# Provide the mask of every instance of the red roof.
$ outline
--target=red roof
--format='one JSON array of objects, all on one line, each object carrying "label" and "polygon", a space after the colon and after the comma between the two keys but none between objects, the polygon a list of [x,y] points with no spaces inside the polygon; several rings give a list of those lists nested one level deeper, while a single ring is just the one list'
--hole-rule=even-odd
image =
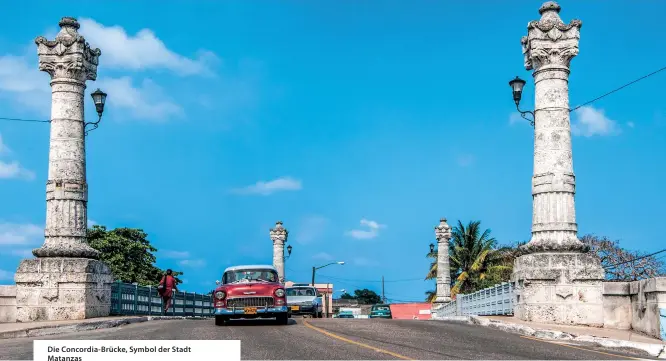
[{"label": "red roof", "polygon": [[430,312],[432,304],[430,303],[406,303],[402,304],[391,304],[390,307],[393,320],[394,319],[410,319],[427,320],[432,318]]}]

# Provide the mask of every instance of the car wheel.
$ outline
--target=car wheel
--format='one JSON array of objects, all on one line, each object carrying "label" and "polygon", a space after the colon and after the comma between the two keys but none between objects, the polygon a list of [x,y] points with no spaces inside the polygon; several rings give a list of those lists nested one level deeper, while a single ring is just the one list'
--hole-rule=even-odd
[{"label": "car wheel", "polygon": [[287,314],[283,314],[285,315],[278,315],[276,318],[277,323],[281,325],[288,325],[289,321],[289,318]]},{"label": "car wheel", "polygon": [[224,326],[226,323],[226,319],[222,316],[215,316],[215,325],[218,326]]},{"label": "car wheel", "polygon": [[321,311],[319,311],[318,313],[317,311],[316,318],[322,318],[323,316]]}]

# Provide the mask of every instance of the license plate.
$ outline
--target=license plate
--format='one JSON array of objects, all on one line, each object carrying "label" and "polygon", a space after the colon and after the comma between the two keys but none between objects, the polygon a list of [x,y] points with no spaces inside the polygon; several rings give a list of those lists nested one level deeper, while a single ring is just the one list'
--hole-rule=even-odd
[{"label": "license plate", "polygon": [[301,308],[298,306],[293,306],[291,307],[292,311],[297,311]]},{"label": "license plate", "polygon": [[257,308],[255,307],[248,307],[244,308],[244,313],[247,314],[256,314],[257,312]]}]

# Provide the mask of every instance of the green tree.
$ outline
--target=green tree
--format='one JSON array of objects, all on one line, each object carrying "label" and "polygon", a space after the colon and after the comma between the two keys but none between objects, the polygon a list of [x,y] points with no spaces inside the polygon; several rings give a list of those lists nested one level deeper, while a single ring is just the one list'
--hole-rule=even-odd
[{"label": "green tree", "polygon": [[[451,293],[452,297],[459,293],[470,293],[488,286],[492,282],[499,283],[505,281],[504,278],[510,277],[513,261],[508,261],[514,253],[513,247],[496,248],[497,242],[491,235],[490,229],[481,231],[480,221],[471,221],[466,226],[459,220],[457,225],[452,230],[452,238],[449,244],[450,267],[452,286]],[[426,256],[432,260],[426,279],[435,279],[437,271],[436,252],[431,252]],[[426,299],[431,302],[434,300],[434,291],[426,291]]]},{"label": "green tree", "polygon": [[340,299],[354,299],[356,298],[352,295],[346,292],[344,293],[340,296]]},{"label": "green tree", "polygon": [[354,290],[354,295],[349,295],[351,294],[345,293],[339,297],[342,299],[357,300],[361,304],[377,304],[382,302],[381,297],[375,292],[371,290],[367,289],[363,289],[359,290]]},{"label": "green tree", "polygon": [[[100,260],[105,262],[110,268],[116,280],[128,283],[137,283],[144,286],[158,284],[165,271],[155,266],[156,258],[153,253],[158,250],[150,244],[145,232],[141,229],[125,228],[117,228],[109,231],[103,226],[95,225],[88,230],[87,241],[90,246],[100,252]],[[182,272],[173,271],[177,284],[183,283],[178,277]]]}]

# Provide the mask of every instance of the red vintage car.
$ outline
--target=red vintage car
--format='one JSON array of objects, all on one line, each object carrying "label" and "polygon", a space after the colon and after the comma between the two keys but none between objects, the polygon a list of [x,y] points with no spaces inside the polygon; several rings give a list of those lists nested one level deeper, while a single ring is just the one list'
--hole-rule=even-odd
[{"label": "red vintage car", "polygon": [[278,323],[286,325],[290,317],[290,312],[286,300],[286,293],[283,285],[279,283],[277,270],[272,266],[262,265],[231,266],[225,270],[221,281],[218,281],[218,286],[213,294],[215,322],[216,326],[224,326],[229,320],[236,319],[275,318]]}]

